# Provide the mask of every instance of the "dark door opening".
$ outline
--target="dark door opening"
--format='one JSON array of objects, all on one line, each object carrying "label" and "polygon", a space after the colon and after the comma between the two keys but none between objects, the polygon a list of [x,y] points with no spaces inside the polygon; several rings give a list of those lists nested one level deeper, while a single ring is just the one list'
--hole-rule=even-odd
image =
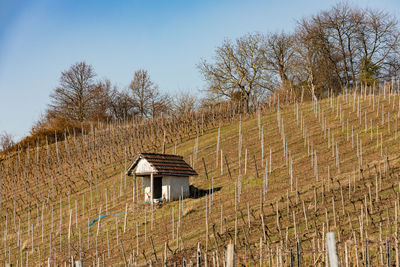
[{"label": "dark door opening", "polygon": [[153,184],[153,199],[160,199],[162,196],[162,177],[154,177]]}]

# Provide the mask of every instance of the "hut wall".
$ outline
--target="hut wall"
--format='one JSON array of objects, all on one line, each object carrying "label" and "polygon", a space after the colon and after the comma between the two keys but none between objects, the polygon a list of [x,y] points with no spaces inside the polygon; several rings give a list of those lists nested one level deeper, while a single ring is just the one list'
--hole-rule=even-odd
[{"label": "hut wall", "polygon": [[[162,176],[162,198],[168,201],[178,200],[181,195],[183,190],[183,198],[189,197],[190,192],[189,191],[189,177],[166,176]],[[145,192],[145,201],[147,202],[151,201],[150,188],[150,177],[148,176],[143,177]],[[153,178],[156,179],[161,179],[159,178]]]},{"label": "hut wall", "polygon": [[146,176],[147,177],[143,177],[144,186],[145,188],[144,193],[145,191],[145,197],[144,201],[146,202],[150,202],[151,201],[150,188],[150,177]]},{"label": "hut wall", "polygon": [[166,176],[165,176],[164,175],[162,182],[162,192],[163,198],[164,198],[169,201],[176,200],[178,200],[181,195],[183,190],[183,197],[185,198],[189,196],[189,177]]}]

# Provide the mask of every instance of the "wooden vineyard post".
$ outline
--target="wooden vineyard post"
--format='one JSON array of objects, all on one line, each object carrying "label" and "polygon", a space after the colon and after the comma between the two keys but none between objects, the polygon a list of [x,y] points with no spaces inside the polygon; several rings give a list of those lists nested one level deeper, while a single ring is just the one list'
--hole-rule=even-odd
[{"label": "wooden vineyard post", "polygon": [[387,256],[387,266],[391,266],[390,250],[391,250],[390,240],[387,238],[386,242]]},{"label": "wooden vineyard post", "polygon": [[136,256],[140,255],[139,254],[139,235],[138,230],[139,232],[138,227],[138,223],[136,220]]},{"label": "wooden vineyard post", "polygon": [[163,136],[163,141],[162,154],[165,154],[166,148],[166,133],[164,129]]},{"label": "wooden vineyard post", "polygon": [[398,240],[396,236],[395,238],[395,242],[394,240],[395,244],[395,257],[396,267],[400,266],[399,265],[399,255],[398,244]]},{"label": "wooden vineyard post", "polygon": [[256,177],[259,178],[259,176],[258,172],[256,159],[254,154],[253,153],[253,158],[255,166],[256,173]]},{"label": "wooden vineyard post", "polygon": [[223,174],[223,151],[221,148],[220,155],[221,155],[220,158],[221,159],[220,166],[220,172],[222,176]]},{"label": "wooden vineyard post", "polygon": [[202,258],[201,253],[200,242],[198,242],[197,245],[197,256],[196,254],[197,267],[201,267],[202,265]]},{"label": "wooden vineyard post", "polygon": [[132,186],[132,202],[134,205],[135,201],[135,186],[136,174],[133,175]]},{"label": "wooden vineyard post", "polygon": [[[100,227],[101,216],[102,206],[100,205],[99,213],[98,220],[98,225],[96,234],[96,238],[98,236]],[[89,241],[89,236],[88,239]]]},{"label": "wooden vineyard post", "polygon": [[260,264],[261,267],[263,262],[262,259],[263,261],[263,256],[262,243],[262,239],[260,236],[260,241],[259,254],[260,260],[259,258]]},{"label": "wooden vineyard post", "polygon": [[290,267],[294,267],[294,261],[295,261],[293,253],[293,249],[291,247],[290,249]]},{"label": "wooden vineyard post", "polygon": [[163,262],[163,266],[166,267],[167,267],[167,244],[165,241],[164,247]]},{"label": "wooden vineyard post", "polygon": [[245,176],[247,173],[247,149],[245,149],[245,159],[244,172]]},{"label": "wooden vineyard post", "polygon": [[301,265],[301,256],[300,245],[300,241],[298,241],[296,242],[297,258],[297,266],[300,267]]},{"label": "wooden vineyard post", "polygon": [[151,191],[150,193],[150,197],[151,205],[153,205],[153,196],[154,184],[154,180],[153,173],[151,173],[150,176],[150,188],[151,186],[150,191]]},{"label": "wooden vineyard post", "polygon": [[218,130],[217,142],[216,153],[216,169],[218,169],[219,154],[220,140],[220,127],[219,125]]},{"label": "wooden vineyard post", "polygon": [[126,203],[125,211],[124,224],[124,228],[123,232],[125,233],[126,231],[127,219],[128,207],[128,203]]},{"label": "wooden vineyard post", "polygon": [[232,267],[236,266],[235,257],[235,251],[234,244],[230,243],[231,244],[228,244],[226,251],[226,267]]},{"label": "wooden vineyard post", "polygon": [[[225,161],[228,171],[229,176],[232,181],[232,179],[231,172],[229,166],[226,155],[224,157]],[[221,165],[222,167],[222,164]]]},{"label": "wooden vineyard post", "polygon": [[328,254],[329,262],[329,266],[332,267],[338,267],[338,257],[337,253],[335,236],[334,232],[328,232],[326,236],[326,243]]},{"label": "wooden vineyard post", "polygon": [[207,180],[209,179],[207,170],[205,162],[204,157],[202,157],[203,166],[204,166],[205,173]]},{"label": "wooden vineyard post", "polygon": [[269,173],[273,172],[272,171],[272,162],[271,164],[272,160],[272,149],[270,149],[270,153],[269,164]]},{"label": "wooden vineyard post", "polygon": [[[264,220],[263,216],[264,218],[263,214],[260,214],[261,219],[262,223],[262,229],[264,240],[264,242],[266,242],[266,238],[265,227]],[[261,237],[260,238],[261,240]]]}]

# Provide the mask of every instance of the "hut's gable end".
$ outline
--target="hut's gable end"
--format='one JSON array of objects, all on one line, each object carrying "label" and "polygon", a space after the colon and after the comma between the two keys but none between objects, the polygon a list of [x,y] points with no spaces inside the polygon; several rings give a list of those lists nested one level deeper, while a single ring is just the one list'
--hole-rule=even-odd
[{"label": "hut's gable end", "polygon": [[142,173],[144,174],[155,173],[156,171],[147,160],[143,159],[140,159],[137,165],[136,170],[136,174],[140,174]]}]

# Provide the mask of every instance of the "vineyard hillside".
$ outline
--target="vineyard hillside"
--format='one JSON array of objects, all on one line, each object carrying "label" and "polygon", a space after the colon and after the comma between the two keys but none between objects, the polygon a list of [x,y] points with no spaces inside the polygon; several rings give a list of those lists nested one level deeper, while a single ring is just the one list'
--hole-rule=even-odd
[{"label": "vineyard hillside", "polygon": [[[283,103],[275,96],[252,112],[242,114],[235,106],[227,105],[188,114],[180,114],[145,120],[135,120],[94,126],[79,136],[69,131],[65,138],[54,143],[17,151],[0,162],[1,187],[0,261],[29,266],[71,264],[72,260],[82,260],[85,266],[152,266],[195,264],[201,259],[203,266],[223,266],[226,248],[229,243],[235,244],[236,263],[255,266],[287,266],[299,260],[302,266],[319,266],[327,261],[326,234],[332,231],[335,235],[339,260],[342,266],[381,265],[400,262],[398,232],[400,204],[400,164],[399,141],[400,95],[389,87],[378,89],[363,87],[338,96],[331,94],[325,99],[302,102],[296,99]],[[192,196],[178,201],[150,204],[144,202],[143,179],[126,175],[126,170],[139,152],[152,152],[182,155],[200,176],[190,178]]]}]

